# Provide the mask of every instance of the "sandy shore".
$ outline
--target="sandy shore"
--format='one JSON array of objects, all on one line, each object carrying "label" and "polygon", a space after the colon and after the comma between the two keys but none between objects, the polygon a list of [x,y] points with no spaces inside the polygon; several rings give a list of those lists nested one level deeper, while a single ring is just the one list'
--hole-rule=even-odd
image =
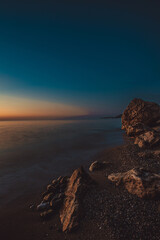
[{"label": "sandy shore", "polygon": [[111,162],[111,164],[105,171],[101,171],[91,174],[91,177],[98,183],[90,191],[86,197],[84,202],[85,216],[80,225],[80,228],[75,233],[65,234],[60,231],[60,224],[58,214],[48,221],[42,221],[36,211],[30,210],[29,205],[40,202],[40,190],[28,192],[24,197],[20,197],[9,203],[1,208],[0,223],[0,228],[1,238],[8,240],[12,239],[21,240],[39,240],[43,239],[50,240],[52,239],[57,240],[68,239],[66,240],[95,239],[121,240],[128,239],[141,239],[143,240],[160,239],[160,218],[159,201],[152,200],[148,201],[140,199],[137,197],[128,193],[123,187],[117,187],[112,183],[108,181],[106,175],[115,172],[127,171],[134,167],[142,166],[155,172],[160,172],[160,159],[156,158],[143,158],[138,156],[140,150],[130,142],[122,146],[116,147],[102,152],[96,155],[93,160],[103,161],[103,160]]}]

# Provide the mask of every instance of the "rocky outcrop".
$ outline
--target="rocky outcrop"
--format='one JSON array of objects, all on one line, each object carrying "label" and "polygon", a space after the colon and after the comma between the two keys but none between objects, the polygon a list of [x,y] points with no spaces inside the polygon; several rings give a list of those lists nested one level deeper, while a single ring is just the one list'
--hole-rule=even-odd
[{"label": "rocky outcrop", "polygon": [[142,99],[138,99],[136,98],[132,100],[122,115],[122,129],[126,129],[130,126],[132,126],[136,124],[137,123],[141,123],[147,126],[151,126],[155,124],[158,119],[159,121],[160,117],[160,107],[158,104],[151,102],[143,101]]},{"label": "rocky outcrop", "polygon": [[90,165],[89,170],[91,172],[92,172],[100,170],[107,168],[106,167],[111,165],[111,163],[105,161],[101,162],[99,161],[95,161]]},{"label": "rocky outcrop", "polygon": [[108,179],[111,181],[116,183],[116,185],[123,184],[128,191],[129,193],[134,194],[141,198],[154,199],[160,197],[160,174],[156,174],[145,170],[146,169],[140,168],[135,168],[127,172],[121,173],[114,173],[108,176]]},{"label": "rocky outcrop", "polygon": [[135,138],[134,143],[138,145],[141,148],[148,148],[157,146],[160,142],[160,133],[151,127],[156,126],[159,121],[160,117],[160,107],[158,104],[151,102],[147,102],[140,99],[133,99],[124,112],[122,116],[122,129],[125,129],[128,136],[133,137]]},{"label": "rocky outcrop", "polygon": [[50,218],[53,214],[60,210],[60,218],[62,225],[62,231],[67,232],[69,232],[77,228],[79,224],[80,220],[82,216],[82,203],[83,198],[91,183],[93,183],[93,182],[89,175],[84,171],[83,167],[80,167],[80,168],[74,171],[70,178],[68,177],[59,177],[59,178],[52,181],[52,183],[47,186],[47,190],[42,195],[42,202],[37,206],[37,210],[41,212],[40,216],[44,219]]},{"label": "rocky outcrop", "polygon": [[147,131],[135,138],[135,142],[134,143],[138,145],[140,148],[144,148],[148,147],[149,148],[157,146],[159,143],[160,145],[160,134],[156,131],[152,129],[151,129]]},{"label": "rocky outcrop", "polygon": [[126,129],[125,129],[128,136],[133,137],[139,136],[141,134],[150,129],[150,128],[141,123],[135,123],[135,124],[127,126]]},{"label": "rocky outcrop", "polygon": [[84,171],[83,167],[81,167],[73,172],[73,173],[69,180],[66,192],[65,193],[65,200],[60,212],[60,218],[62,225],[62,230],[66,232],[66,231],[69,232],[73,230],[78,227],[80,219],[82,216],[82,202],[84,195],[88,189],[90,183],[91,185],[92,181],[88,174]]}]

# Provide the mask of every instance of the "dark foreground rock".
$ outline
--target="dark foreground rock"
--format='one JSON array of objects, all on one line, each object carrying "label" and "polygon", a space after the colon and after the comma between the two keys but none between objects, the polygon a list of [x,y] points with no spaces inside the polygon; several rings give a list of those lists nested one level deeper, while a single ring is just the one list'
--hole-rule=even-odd
[{"label": "dark foreground rock", "polygon": [[136,98],[132,100],[122,115],[122,129],[127,129],[129,125],[130,126],[134,125],[137,123],[141,123],[147,126],[151,126],[156,124],[155,123],[160,119],[160,107],[158,104],[151,102],[143,101],[142,99],[138,99]]},{"label": "dark foreground rock", "polygon": [[75,229],[79,226],[80,219],[81,219],[83,215],[83,211],[82,204],[85,193],[89,190],[90,184],[93,183],[93,182],[89,175],[84,171],[83,167],[78,168],[80,169],[76,169],[73,173],[70,178],[68,177],[60,177],[57,179],[52,181],[52,183],[47,186],[47,191],[42,194],[43,199],[41,203],[37,206],[37,210],[41,212],[40,215],[43,219],[47,219],[54,215],[56,212],[60,210],[60,220],[62,224],[62,231],[65,232],[70,232]]},{"label": "dark foreground rock", "polygon": [[128,191],[129,193],[134,194],[141,198],[153,199],[158,198],[160,197],[160,174],[156,174],[145,170],[146,169],[140,168],[135,168],[127,172],[121,173],[114,173],[109,175],[108,178],[111,181],[116,183],[116,185],[121,185],[119,184],[123,183],[125,187]]},{"label": "dark foreground rock", "polygon": [[81,167],[73,172],[72,176],[70,177],[66,192],[65,193],[65,200],[60,212],[60,218],[62,225],[62,230],[65,231],[69,232],[77,228],[79,224],[80,219],[82,216],[82,203],[85,192],[86,193],[89,188],[89,186],[92,182],[92,181],[88,174],[84,171],[83,167]]}]

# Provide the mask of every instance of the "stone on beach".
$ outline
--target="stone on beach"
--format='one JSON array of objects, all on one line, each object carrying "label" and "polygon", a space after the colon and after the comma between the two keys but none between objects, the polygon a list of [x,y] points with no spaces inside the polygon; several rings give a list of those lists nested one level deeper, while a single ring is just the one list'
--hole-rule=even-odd
[{"label": "stone on beach", "polygon": [[55,212],[51,209],[47,210],[41,213],[40,216],[41,218],[46,219],[50,218],[54,213]]},{"label": "stone on beach", "polygon": [[48,210],[50,206],[49,202],[41,202],[37,207],[38,212],[39,211]]},{"label": "stone on beach", "polygon": [[82,202],[84,195],[88,189],[90,184],[92,183],[92,180],[88,174],[84,171],[83,167],[79,167],[81,168],[75,170],[69,180],[67,188],[65,194],[65,199],[62,207],[60,211],[60,218],[62,225],[62,231],[67,232],[65,231],[69,232],[77,228],[82,215]]},{"label": "stone on beach", "polygon": [[131,170],[123,173],[114,173],[109,175],[108,178],[111,181],[116,183],[116,185],[118,185],[122,183],[128,191],[129,193],[134,194],[141,198],[153,199],[159,197],[160,195],[160,174],[156,174],[146,170],[142,168],[135,168]]},{"label": "stone on beach", "polygon": [[42,195],[43,199],[43,201],[37,206],[37,210],[42,211],[44,211],[39,215],[43,218],[46,219],[50,217],[59,210],[60,210],[60,218],[62,225],[62,231],[69,232],[77,228],[82,215],[82,201],[84,196],[86,192],[89,188],[89,185],[94,182],[93,181],[88,174],[84,171],[83,167],[79,167],[81,168],[75,170],[71,176],[70,178],[66,177],[59,177],[59,178],[52,181],[52,183],[47,186],[47,191]]},{"label": "stone on beach", "polygon": [[55,209],[58,210],[63,202],[65,196],[64,193],[60,193],[58,194],[57,194],[51,199],[50,204],[51,208],[55,210]]},{"label": "stone on beach", "polygon": [[104,169],[109,165],[110,165],[110,163],[105,161],[101,162],[99,161],[95,161],[90,165],[89,170],[91,172],[96,171]]}]

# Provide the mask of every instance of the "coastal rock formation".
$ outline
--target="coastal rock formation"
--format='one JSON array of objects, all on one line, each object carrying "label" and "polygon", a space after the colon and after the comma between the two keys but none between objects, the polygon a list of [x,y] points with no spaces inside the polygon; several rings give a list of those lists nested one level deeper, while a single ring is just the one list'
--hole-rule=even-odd
[{"label": "coastal rock formation", "polygon": [[114,173],[108,176],[108,179],[111,181],[116,183],[116,185],[123,183],[125,187],[128,191],[129,193],[134,194],[141,198],[153,199],[159,197],[160,195],[160,174],[156,174],[145,170],[146,169],[140,168],[135,168],[127,172],[121,173]]},{"label": "coastal rock formation", "polygon": [[89,184],[93,182],[92,181],[88,174],[84,171],[83,167],[81,167],[73,172],[73,173],[69,180],[67,188],[65,194],[65,198],[64,203],[60,211],[60,218],[62,225],[62,230],[65,231],[69,232],[74,229],[78,227],[80,219],[82,215],[82,206],[81,206],[84,195],[88,189]]},{"label": "coastal rock formation", "polygon": [[138,145],[141,148],[150,147],[148,148],[156,146],[160,143],[160,134],[156,131],[152,129],[150,130],[145,132],[139,136],[135,138],[135,142],[134,143]]},{"label": "coastal rock formation", "polygon": [[84,195],[88,189],[90,184],[94,182],[93,181],[88,174],[84,171],[83,167],[80,167],[80,168],[74,171],[70,178],[68,177],[59,177],[59,178],[52,181],[52,183],[47,186],[47,191],[42,194],[42,198],[43,198],[42,202],[37,206],[37,210],[41,212],[40,215],[43,219],[46,219],[50,217],[56,212],[60,209],[60,218],[62,225],[62,231],[69,232],[73,230],[78,227],[80,219],[82,216],[82,202]]},{"label": "coastal rock formation", "polygon": [[110,163],[105,161],[101,162],[97,161],[95,161],[90,165],[89,170],[91,172],[101,170],[105,168],[109,165],[112,163]]},{"label": "coastal rock formation", "polygon": [[142,123],[147,126],[151,126],[156,123],[156,121],[160,119],[160,107],[158,104],[151,102],[143,101],[142,99],[138,99],[136,98],[132,100],[122,115],[122,129],[127,129],[129,125],[130,126],[131,126],[137,123]]},{"label": "coastal rock formation", "polygon": [[128,136],[133,137],[139,136],[141,134],[150,129],[150,128],[141,123],[135,123],[135,124],[127,126],[126,128],[126,132]]}]

